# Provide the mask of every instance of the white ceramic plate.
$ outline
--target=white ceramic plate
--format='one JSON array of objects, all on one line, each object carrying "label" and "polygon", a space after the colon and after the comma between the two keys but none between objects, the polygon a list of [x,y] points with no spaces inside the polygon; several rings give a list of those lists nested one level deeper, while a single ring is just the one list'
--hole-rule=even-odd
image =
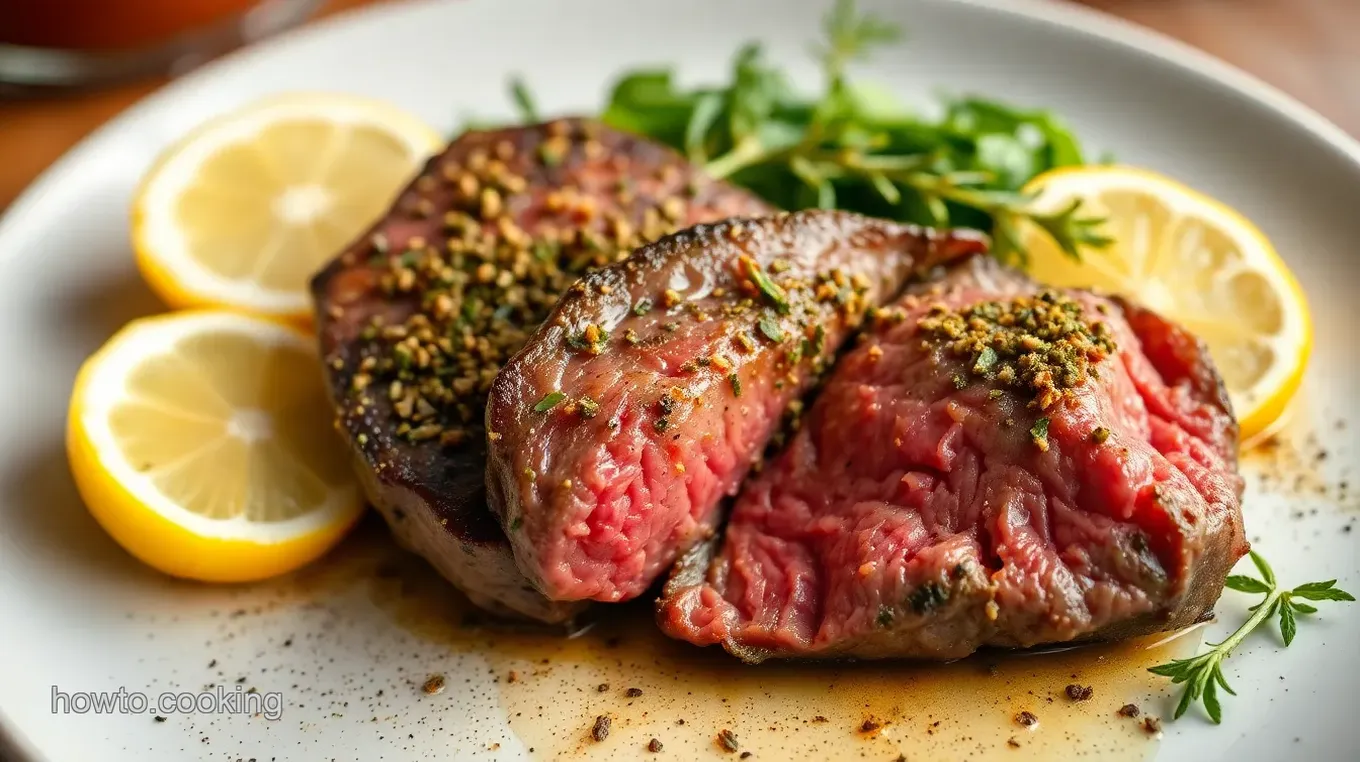
[{"label": "white ceramic plate", "polygon": [[[65,403],[77,365],[123,322],[161,309],[136,276],[128,246],[127,211],[132,187],[160,148],[206,118],[268,92],[299,89],[339,90],[390,99],[451,130],[462,113],[507,114],[503,80],[511,70],[525,73],[548,111],[589,110],[621,67],[676,61],[687,78],[718,77],[741,41],[758,37],[811,88],[817,75],[803,54],[828,0],[572,0],[473,1],[383,5],[321,24],[231,57],[168,87],[102,129],[55,166],[0,220],[0,356],[10,369],[0,407],[0,721],[29,755],[52,760],[517,758],[555,734],[576,744],[595,711],[581,689],[597,668],[573,664],[569,645],[539,669],[528,646],[515,657],[485,657],[436,611],[419,610],[445,595],[414,565],[394,560],[378,526],[309,572],[273,585],[209,589],[168,580],[136,564],[107,539],[81,507],[67,470],[62,444]],[[870,5],[910,29],[910,44],[882,55],[864,72],[921,101],[937,90],[972,91],[1059,111],[1094,150],[1111,149],[1124,161],[1169,173],[1241,209],[1261,225],[1302,280],[1313,306],[1319,341],[1300,406],[1280,448],[1245,460],[1252,484],[1244,507],[1250,537],[1290,582],[1339,577],[1343,587],[1360,588],[1356,500],[1340,484],[1353,475],[1360,438],[1360,383],[1355,376],[1355,302],[1360,290],[1360,148],[1335,128],[1277,92],[1182,46],[1086,12],[1048,4],[881,0]],[[1225,725],[1215,728],[1195,716],[1168,725],[1161,746],[1138,740],[1164,760],[1360,759],[1360,730],[1350,702],[1360,675],[1360,607],[1331,605],[1285,651],[1271,633],[1254,636],[1226,666],[1240,697],[1227,699]],[[823,756],[962,758],[977,749],[921,745],[964,714],[911,702],[932,693],[905,667],[884,668],[901,679],[900,717],[873,738],[798,745],[807,718],[787,717],[782,748],[752,745],[758,759]],[[53,712],[53,691],[199,691],[209,684],[237,685],[282,693],[282,719],[232,714],[139,715]],[[663,706],[619,701],[611,687],[615,746],[586,746],[597,754],[640,755],[643,742],[628,732],[709,705],[723,708],[737,733],[755,739],[762,709],[749,697],[727,703],[740,667],[707,653],[697,657],[693,695]],[[708,728],[689,723],[664,738],[670,758],[722,757]],[[773,701],[804,692],[812,702],[835,699],[836,684],[807,691],[796,668],[758,673]],[[555,670],[565,693],[535,700],[506,683],[505,663],[526,665],[516,686]],[[1209,637],[1241,620],[1249,598],[1229,593]],[[430,673],[446,674],[448,689],[431,697],[418,687]],[[1011,757],[1042,756],[1033,735]],[[1169,715],[1163,691],[1144,710]],[[1004,725],[1004,708],[982,713]],[[1055,737],[1062,722],[1040,724]]]}]

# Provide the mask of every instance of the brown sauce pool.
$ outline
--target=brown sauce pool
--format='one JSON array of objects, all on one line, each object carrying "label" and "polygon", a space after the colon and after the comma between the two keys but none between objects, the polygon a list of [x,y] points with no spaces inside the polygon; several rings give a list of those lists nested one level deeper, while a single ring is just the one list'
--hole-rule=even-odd
[{"label": "brown sauce pool", "polygon": [[[1190,654],[1200,643],[1199,631],[1166,641],[1166,636],[1040,653],[984,653],[946,665],[897,662],[743,664],[716,648],[700,649],[668,639],[654,627],[647,602],[598,611],[601,618],[586,632],[570,638],[551,632],[511,630],[480,621],[475,609],[420,561],[390,547],[366,576],[370,600],[400,628],[458,653],[477,653],[486,660],[511,728],[536,759],[582,760],[647,757],[652,738],[663,746],[658,759],[938,760],[1055,759],[1145,760],[1154,753],[1158,737],[1144,728],[1143,715],[1160,715],[1172,691],[1168,681],[1147,673],[1147,667]],[[1067,696],[1068,685],[1091,688],[1091,696],[1080,701]],[[592,732],[599,717],[608,717],[608,736],[597,741]],[[725,729],[735,737],[736,751],[725,749],[718,738]],[[1127,703],[1140,708],[1137,719],[1119,714]],[[449,675],[450,690],[462,684],[462,676]],[[1027,727],[1020,718],[1023,711],[1038,719]]]}]

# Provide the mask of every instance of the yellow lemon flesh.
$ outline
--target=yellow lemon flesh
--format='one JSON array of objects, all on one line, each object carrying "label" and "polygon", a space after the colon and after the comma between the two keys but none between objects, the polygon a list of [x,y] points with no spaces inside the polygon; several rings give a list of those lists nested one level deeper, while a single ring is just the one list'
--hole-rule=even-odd
[{"label": "yellow lemon flesh", "polygon": [[334,433],[313,339],[301,331],[279,323],[224,311],[188,311],[136,321],[125,327],[85,363],[77,378],[68,413],[67,452],[77,486],[92,515],[119,544],[145,563],[174,576],[207,581],[236,582],[263,579],[298,568],[321,555],[339,541],[360,516],[364,505],[341,442]]},{"label": "yellow lemon flesh", "polygon": [[425,158],[440,148],[441,136],[414,117],[381,101],[336,94],[291,94],[256,102],[202,126],[165,152],[145,178],[132,205],[132,234],[139,267],[151,287],[172,307],[221,307],[269,317],[305,322],[311,310],[306,284],[313,273],[376,220]]},{"label": "yellow lemon flesh", "polygon": [[1071,259],[1037,229],[1026,230],[1025,242],[1031,253],[1030,272],[1041,281],[1059,286],[1092,287],[1129,297],[1188,328],[1205,342],[1229,392],[1244,440],[1267,429],[1281,415],[1300,384],[1312,346],[1312,322],[1305,297],[1298,282],[1262,232],[1238,212],[1171,179],[1147,171],[1115,166],[1092,166],[1056,170],[1037,177],[1025,190],[1037,192],[1036,207],[1044,213],[1060,210],[1080,198],[1084,213],[1108,218],[1103,232],[1115,240],[1110,248],[1084,251],[1080,262]]}]

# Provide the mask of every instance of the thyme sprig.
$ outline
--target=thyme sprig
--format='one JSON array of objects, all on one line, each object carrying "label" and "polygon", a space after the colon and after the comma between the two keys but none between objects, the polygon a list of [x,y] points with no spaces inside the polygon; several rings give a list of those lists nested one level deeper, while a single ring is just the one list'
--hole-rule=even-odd
[{"label": "thyme sprig", "polygon": [[1222,710],[1218,693],[1219,687],[1231,695],[1236,695],[1223,674],[1222,663],[1245,638],[1267,620],[1277,618],[1281,638],[1286,648],[1294,641],[1297,631],[1298,618],[1316,613],[1317,608],[1302,601],[1355,601],[1352,595],[1336,587],[1336,580],[1306,583],[1290,589],[1280,589],[1270,564],[1259,554],[1253,550],[1249,556],[1261,576],[1231,575],[1226,580],[1226,587],[1240,592],[1266,595],[1261,601],[1250,608],[1251,616],[1235,631],[1220,643],[1210,645],[1210,650],[1190,658],[1176,660],[1150,668],[1149,672],[1172,679],[1173,684],[1185,684],[1173,718],[1180,718],[1194,702],[1201,701],[1209,718],[1216,724],[1222,722]]}]

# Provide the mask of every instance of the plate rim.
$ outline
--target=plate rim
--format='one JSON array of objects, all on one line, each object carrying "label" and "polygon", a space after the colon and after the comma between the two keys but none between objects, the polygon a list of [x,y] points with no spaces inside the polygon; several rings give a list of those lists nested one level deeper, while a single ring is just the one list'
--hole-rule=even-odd
[{"label": "plate rim", "polygon": [[[1360,177],[1360,138],[1354,137],[1308,105],[1245,70],[1168,35],[1097,9],[1058,0],[917,0],[924,3],[960,5],[985,13],[996,13],[1023,22],[1036,22],[1058,27],[1068,34],[1095,38],[1103,42],[1171,65],[1183,75],[1206,81],[1266,108],[1333,149]],[[148,94],[78,142],[31,182],[0,216],[0,262],[10,255],[5,244],[20,217],[72,174],[74,168],[113,136],[219,69],[241,65],[264,49],[303,42],[341,29],[372,22],[384,16],[413,12],[417,9],[469,0],[405,0],[401,2],[379,3],[345,11],[223,56]]]},{"label": "plate rim", "polygon": [[[1059,0],[915,0],[924,4],[964,6],[974,12],[997,14],[1011,19],[1011,23],[1036,23],[1060,30],[1064,34],[1088,38],[1171,66],[1180,75],[1234,94],[1286,120],[1292,128],[1320,141],[1360,179],[1360,136],[1353,136],[1298,98],[1229,62],[1164,33],[1095,8]],[[418,12],[424,8],[469,0],[405,0],[366,5],[331,15],[250,46],[230,52],[146,94],[81,139],[44,170],[0,213],[0,264],[19,254],[21,247],[8,245],[25,227],[20,221],[68,182],[77,169],[117,135],[220,70],[245,64],[264,50],[282,45],[296,45],[355,26],[375,23],[384,17]],[[21,730],[0,708],[0,762],[41,762],[43,758]],[[516,0],[520,2],[539,2],[543,0]]]}]

